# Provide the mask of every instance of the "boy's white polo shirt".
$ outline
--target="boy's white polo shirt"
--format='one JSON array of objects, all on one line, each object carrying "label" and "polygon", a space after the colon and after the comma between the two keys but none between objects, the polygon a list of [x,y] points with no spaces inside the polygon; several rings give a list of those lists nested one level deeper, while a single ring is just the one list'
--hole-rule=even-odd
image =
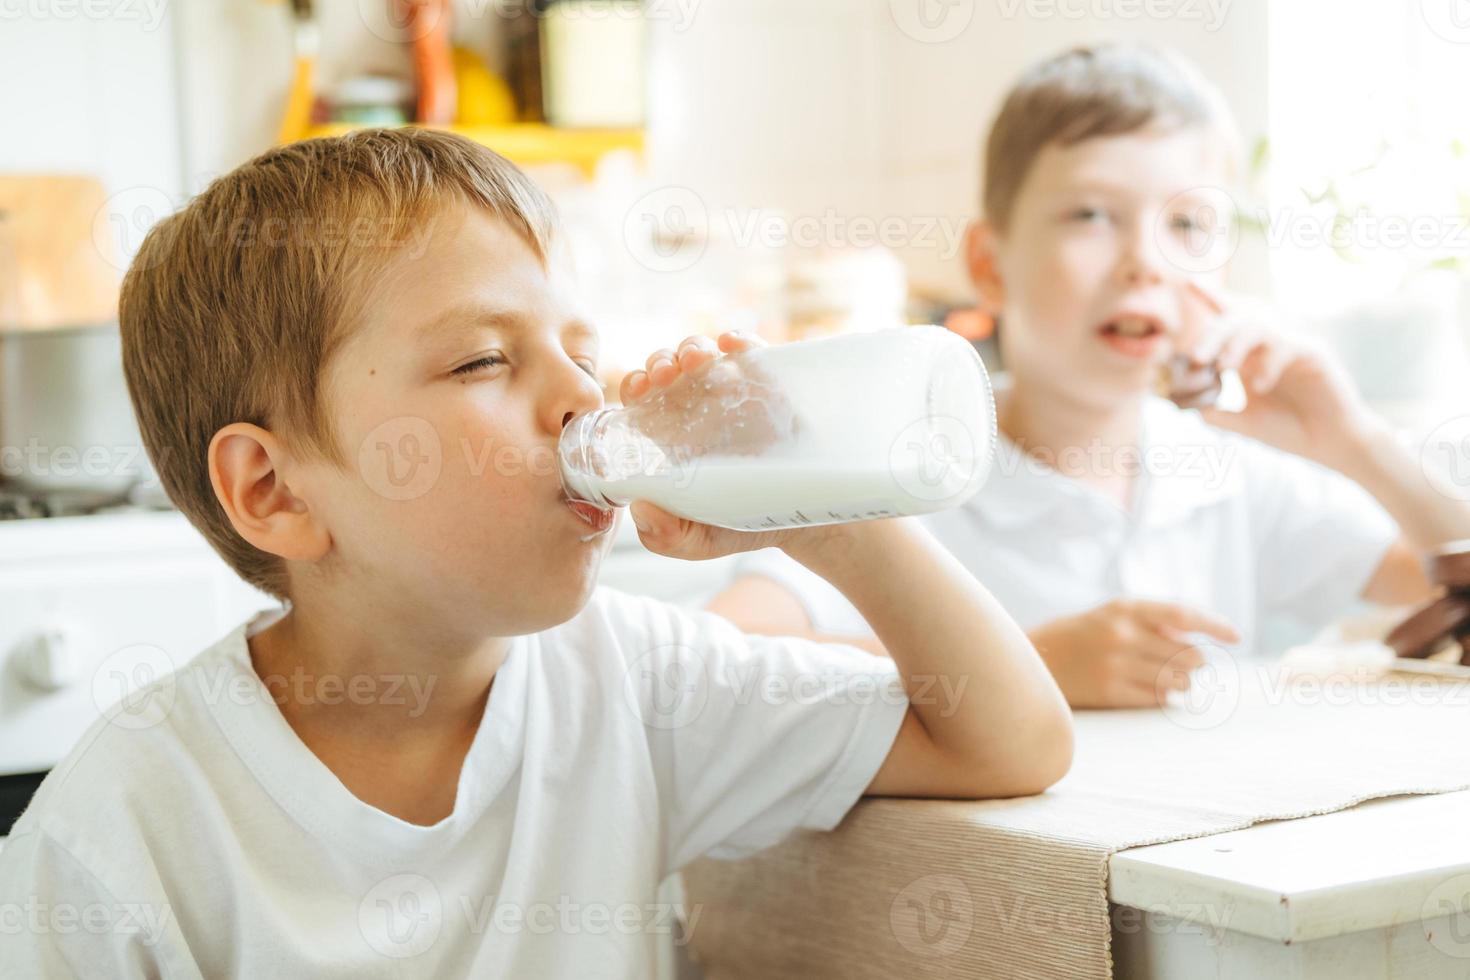
[{"label": "boy's white polo shirt", "polygon": [[[492,685],[481,725],[463,764],[453,813],[432,827],[409,824],[358,800],[296,737],[251,666],[246,637],[280,614],[257,618],[96,724],[42,785],[0,855],[0,977],[217,978],[652,977],[657,945],[670,943],[677,910],[656,904],[663,877],[703,854],[731,859],[773,845],[797,828],[831,829],[875,776],[893,743],[908,704],[892,662],[849,647],[743,635],[719,617],[600,589],[586,608],[565,625],[515,640]],[[697,931],[699,909],[684,913]]]},{"label": "boy's white polo shirt", "polygon": [[[1085,611],[1122,596],[1170,601],[1215,613],[1235,625],[1251,650],[1261,650],[1261,627],[1279,615],[1304,627],[1324,625],[1350,610],[1399,533],[1396,524],[1366,492],[1342,476],[1310,462],[1207,425],[1196,412],[1180,410],[1167,400],[1149,397],[1144,406],[1140,455],[1133,457],[1138,475],[1132,508],[1125,510],[1092,488],[1029,456],[1002,435],[993,469],[984,487],[962,507],[923,517],[922,522],[986,586],[1025,629]],[[817,631],[846,634],[871,633],[855,609],[835,589],[773,549],[748,558],[741,569],[779,581],[800,599]],[[1089,466],[1124,466],[1129,462],[1094,452]]]}]

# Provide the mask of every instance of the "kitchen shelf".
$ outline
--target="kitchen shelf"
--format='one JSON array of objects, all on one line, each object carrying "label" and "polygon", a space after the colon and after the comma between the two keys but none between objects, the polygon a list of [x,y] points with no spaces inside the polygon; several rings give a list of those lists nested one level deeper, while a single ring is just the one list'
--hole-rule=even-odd
[{"label": "kitchen shelf", "polygon": [[[455,125],[426,127],[455,133],[486,146],[519,165],[535,165],[568,162],[590,176],[603,156],[615,150],[630,150],[641,155],[644,145],[644,132],[640,129],[562,129],[538,123],[521,123],[501,126],[465,126]],[[328,124],[311,127],[306,137],[338,136],[363,127],[351,124]]]}]

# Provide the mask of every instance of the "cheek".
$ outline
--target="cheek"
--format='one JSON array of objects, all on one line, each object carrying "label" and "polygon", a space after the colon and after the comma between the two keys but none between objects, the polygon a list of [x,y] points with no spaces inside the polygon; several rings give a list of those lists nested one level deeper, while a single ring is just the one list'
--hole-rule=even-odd
[{"label": "cheek", "polygon": [[1040,242],[1018,261],[1007,275],[1013,318],[1026,320],[1028,333],[1051,342],[1067,337],[1084,320],[1105,273],[1098,243],[1058,238]]}]

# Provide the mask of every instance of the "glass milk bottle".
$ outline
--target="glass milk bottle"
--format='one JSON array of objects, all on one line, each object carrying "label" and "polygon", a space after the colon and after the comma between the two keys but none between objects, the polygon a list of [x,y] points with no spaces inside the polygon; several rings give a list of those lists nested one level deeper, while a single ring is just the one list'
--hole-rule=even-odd
[{"label": "glass milk bottle", "polygon": [[974,494],[988,475],[995,444],[995,411],[989,378],[976,351],[967,341],[941,327],[897,328],[748,350],[723,357],[626,407],[598,409],[570,421],[558,446],[561,475],[568,496],[606,509],[645,499],[681,517],[732,529],[759,530],[921,514],[958,506]]}]

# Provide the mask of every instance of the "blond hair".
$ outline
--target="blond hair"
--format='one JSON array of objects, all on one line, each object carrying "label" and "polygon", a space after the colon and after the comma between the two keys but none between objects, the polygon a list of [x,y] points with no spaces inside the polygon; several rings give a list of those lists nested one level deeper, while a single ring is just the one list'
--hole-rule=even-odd
[{"label": "blond hair", "polygon": [[556,221],[551,205],[543,192],[511,163],[483,147],[453,135],[422,129],[364,130],[342,137],[308,140],[272,149],[211,183],[206,190],[150,231],[123,281],[119,311],[125,374],[143,440],[168,496],[242,579],[275,596],[287,599],[288,584],[282,559],[253,547],[235,532],[210,485],[207,456],[212,436],[228,423],[252,422],[286,439],[294,453],[346,465],[324,405],[323,377],[332,355],[348,335],[371,276],[414,241],[422,241],[423,225],[448,206],[477,206],[503,221],[545,261]]},{"label": "blond hair", "polygon": [[1197,126],[1214,130],[1223,141],[1228,158],[1238,153],[1233,119],[1220,91],[1181,56],[1135,43],[1075,48],[1031,66],[1012,87],[991,127],[985,148],[982,205],[986,218],[1000,230],[1007,228],[1018,194],[1038,154],[1048,145],[1069,146],[1092,138],[1123,135],[1149,128],[1180,129]]}]

